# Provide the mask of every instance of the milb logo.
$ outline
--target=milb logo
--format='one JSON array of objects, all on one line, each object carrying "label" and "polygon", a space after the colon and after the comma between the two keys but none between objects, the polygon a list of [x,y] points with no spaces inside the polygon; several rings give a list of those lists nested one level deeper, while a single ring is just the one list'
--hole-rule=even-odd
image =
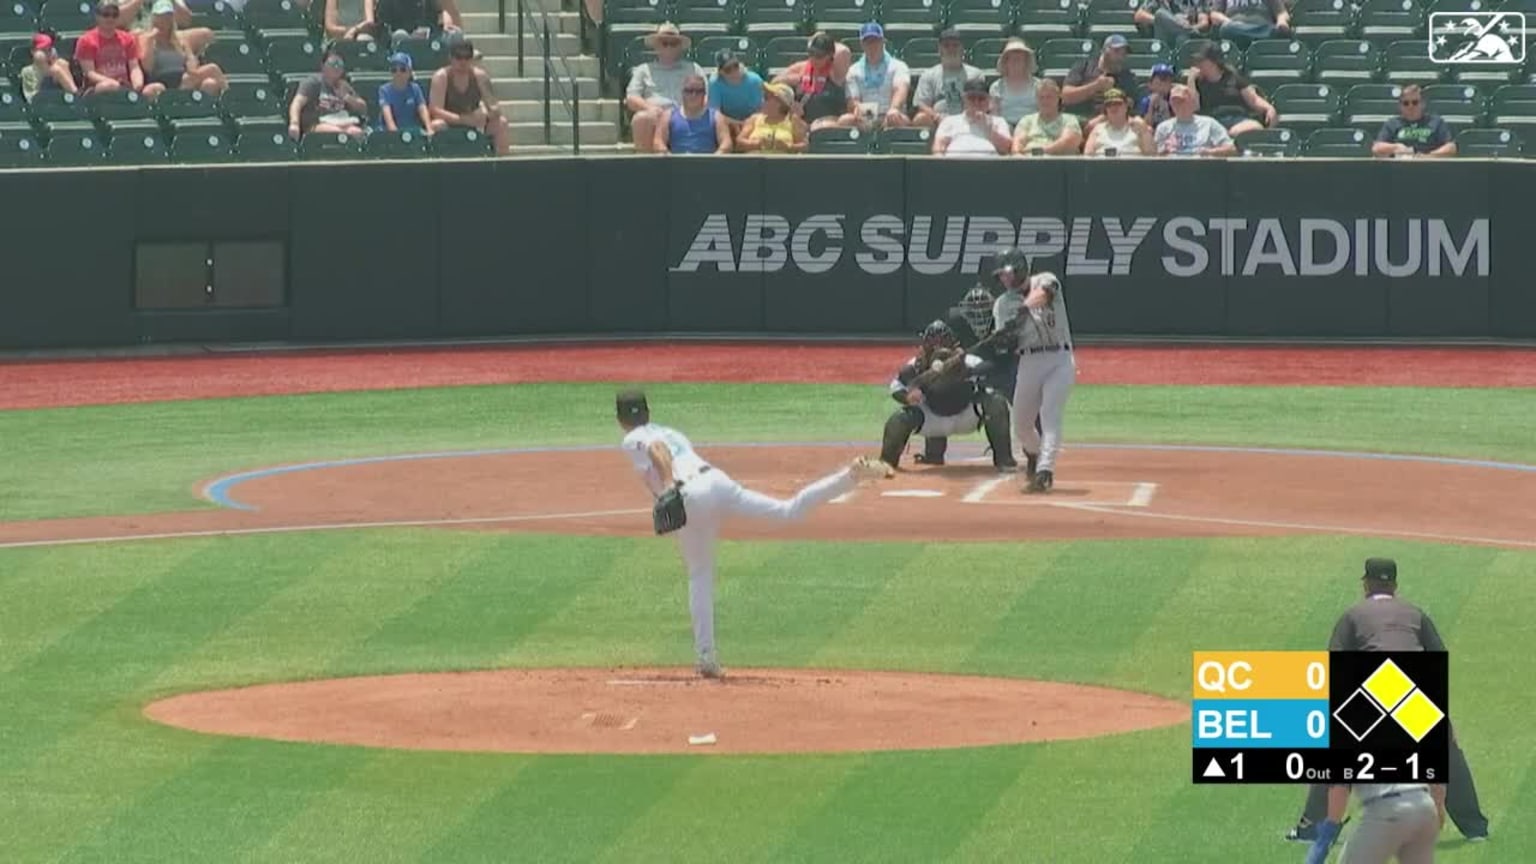
[{"label": "milb logo", "polygon": [[1444,712],[1428,697],[1396,663],[1387,659],[1339,707],[1333,715],[1340,725],[1358,741],[1362,741],[1389,716],[1416,742],[1421,742],[1444,718]]},{"label": "milb logo", "polygon": [[[1526,15],[1521,12],[1466,11],[1462,12],[1434,12],[1429,15],[1428,46],[1430,59],[1434,62],[1449,65],[1519,65],[1526,61]],[[1477,9],[1480,4],[1473,0],[1472,9]]]}]

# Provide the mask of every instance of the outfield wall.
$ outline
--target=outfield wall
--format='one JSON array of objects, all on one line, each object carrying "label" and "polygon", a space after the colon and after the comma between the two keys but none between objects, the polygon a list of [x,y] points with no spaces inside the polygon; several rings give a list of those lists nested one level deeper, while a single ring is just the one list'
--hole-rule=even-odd
[{"label": "outfield wall", "polygon": [[0,172],[7,207],[0,236],[6,278],[0,285],[0,348],[119,345],[147,341],[418,339],[562,333],[724,332],[904,334],[936,316],[964,292],[995,245],[1016,242],[1063,275],[1077,333],[1119,335],[1536,337],[1536,166],[1513,162],[1007,160],[1003,162],[897,158],[613,158],[20,172]]}]

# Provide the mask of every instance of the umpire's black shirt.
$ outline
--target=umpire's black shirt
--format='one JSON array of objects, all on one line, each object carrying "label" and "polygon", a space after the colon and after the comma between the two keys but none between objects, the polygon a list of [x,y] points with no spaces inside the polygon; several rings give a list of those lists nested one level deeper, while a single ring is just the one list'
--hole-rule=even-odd
[{"label": "umpire's black shirt", "polygon": [[1337,622],[1330,640],[1329,649],[1335,651],[1446,651],[1445,647],[1431,619],[1421,609],[1390,594],[1374,594],[1353,605]]}]

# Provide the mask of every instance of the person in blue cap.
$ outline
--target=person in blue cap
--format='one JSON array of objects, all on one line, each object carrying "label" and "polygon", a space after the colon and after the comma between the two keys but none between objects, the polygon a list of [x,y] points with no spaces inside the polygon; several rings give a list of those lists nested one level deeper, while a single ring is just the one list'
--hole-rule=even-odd
[{"label": "person in blue cap", "polygon": [[887,52],[882,24],[869,21],[861,26],[859,33],[862,56],[852,64],[848,73],[849,121],[843,125],[880,125],[886,127],[909,126],[906,107],[911,89],[911,73],[906,63]]},{"label": "person in blue cap", "polygon": [[388,57],[392,80],[380,85],[378,93],[379,113],[376,121],[378,129],[391,132],[404,131],[418,131],[428,136],[446,126],[442,121],[435,121],[430,118],[425,95],[413,76],[413,60],[408,53],[398,52]]},{"label": "person in blue cap", "polygon": [[1158,63],[1152,67],[1146,93],[1137,101],[1136,112],[1153,130],[1161,123],[1172,118],[1173,114],[1169,99],[1175,76],[1175,70],[1169,63]]}]

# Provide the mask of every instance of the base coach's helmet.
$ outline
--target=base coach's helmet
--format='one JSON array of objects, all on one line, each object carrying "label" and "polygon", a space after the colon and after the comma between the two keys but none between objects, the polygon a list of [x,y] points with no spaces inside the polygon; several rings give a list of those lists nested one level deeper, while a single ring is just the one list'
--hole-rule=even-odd
[{"label": "base coach's helmet", "polygon": [[994,258],[993,271],[1005,287],[1012,287],[1031,274],[1031,261],[1019,247],[1011,247],[1001,252]]}]

